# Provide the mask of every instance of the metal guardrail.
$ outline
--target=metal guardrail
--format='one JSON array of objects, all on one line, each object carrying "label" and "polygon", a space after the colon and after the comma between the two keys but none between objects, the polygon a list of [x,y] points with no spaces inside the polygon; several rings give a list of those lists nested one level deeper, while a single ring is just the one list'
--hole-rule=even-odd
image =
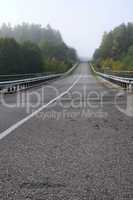
[{"label": "metal guardrail", "polygon": [[106,73],[106,71],[102,73],[107,74],[114,76],[122,77],[125,78],[123,77],[128,78],[133,78],[133,71],[110,71]]},{"label": "metal guardrail", "polygon": [[79,63],[76,63],[75,65],[66,72],[65,71],[64,76],[66,76],[72,73],[77,67]]},{"label": "metal guardrail", "polygon": [[125,71],[127,70],[123,71],[117,71],[106,69],[100,69],[100,71],[99,70],[98,68],[95,68],[96,71],[98,71],[104,74],[106,74],[114,76],[122,77],[125,78],[123,77],[128,78],[133,78],[133,71]]},{"label": "metal guardrail", "polygon": [[32,78],[27,78],[18,80],[6,81],[1,81],[0,84],[0,93],[12,93],[27,89],[35,86],[36,85],[40,84],[49,80],[51,80],[61,77],[61,76],[65,76],[72,72],[78,65],[78,63],[74,65],[68,72],[59,74],[55,74],[51,75],[43,76]]},{"label": "metal guardrail", "polygon": [[122,87],[131,91],[133,90],[133,78],[128,78],[116,76],[106,74],[98,72],[95,70],[92,64],[90,64],[92,71],[99,76],[101,76],[101,77],[106,79],[116,84],[121,86]]},{"label": "metal guardrail", "polygon": [[0,82],[0,89],[1,93],[11,93],[16,92],[30,88],[34,86],[43,82],[57,78],[58,78],[62,75],[60,74],[56,74],[58,75],[42,76],[44,77],[32,78],[24,79],[13,81],[8,81]]},{"label": "metal guardrail", "polygon": [[19,74],[5,75],[0,75],[0,82],[6,81],[21,80],[22,79],[35,78],[43,76],[47,76],[53,74],[49,72],[45,73],[37,73],[23,74]]}]

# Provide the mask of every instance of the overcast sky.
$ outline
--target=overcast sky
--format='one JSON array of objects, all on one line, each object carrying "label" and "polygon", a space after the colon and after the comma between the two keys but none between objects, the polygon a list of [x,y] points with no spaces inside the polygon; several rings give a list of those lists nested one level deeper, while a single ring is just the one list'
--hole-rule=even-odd
[{"label": "overcast sky", "polygon": [[94,51],[99,45],[104,31],[108,31],[120,24],[124,22],[133,22],[133,0],[71,0],[0,0],[0,25],[4,22],[10,22],[12,25],[24,22],[34,23],[38,23],[45,27],[48,23],[54,28],[59,29],[64,39],[67,44],[76,48],[80,56],[89,57],[93,54]]}]

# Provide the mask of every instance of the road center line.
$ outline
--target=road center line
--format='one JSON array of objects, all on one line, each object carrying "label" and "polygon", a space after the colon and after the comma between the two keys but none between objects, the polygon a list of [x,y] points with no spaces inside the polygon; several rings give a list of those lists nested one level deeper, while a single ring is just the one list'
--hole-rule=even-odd
[{"label": "road center line", "polygon": [[1,133],[0,134],[0,140],[1,140],[11,133],[26,122],[35,116],[44,109],[48,107],[50,104],[54,103],[54,102],[62,97],[68,93],[77,83],[81,78],[81,76],[79,76],[76,80],[71,86],[72,87],[69,87],[66,91],[62,93],[58,96],[50,101],[46,104],[41,107],[31,114],[21,120],[15,124],[10,127],[6,130]]}]

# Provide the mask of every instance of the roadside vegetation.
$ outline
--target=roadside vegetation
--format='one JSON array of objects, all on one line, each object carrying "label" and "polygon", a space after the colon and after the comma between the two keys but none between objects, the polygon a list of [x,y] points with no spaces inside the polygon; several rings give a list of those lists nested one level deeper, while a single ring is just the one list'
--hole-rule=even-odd
[{"label": "roadside vegetation", "polygon": [[129,23],[126,25],[127,24],[122,24],[111,31],[109,33],[105,32],[100,46],[95,52],[93,57],[93,61],[98,69],[108,71],[106,70],[117,71],[133,71],[133,23]]},{"label": "roadside vegetation", "polygon": [[65,44],[59,31],[52,29],[49,24],[46,28],[42,28],[41,25],[23,23],[22,25],[18,25],[13,28],[9,23],[8,25],[4,24],[0,27],[0,74],[12,74],[35,73],[46,72],[59,73],[64,72],[70,68],[71,68],[73,64],[78,60],[77,55],[75,49],[69,47]]}]

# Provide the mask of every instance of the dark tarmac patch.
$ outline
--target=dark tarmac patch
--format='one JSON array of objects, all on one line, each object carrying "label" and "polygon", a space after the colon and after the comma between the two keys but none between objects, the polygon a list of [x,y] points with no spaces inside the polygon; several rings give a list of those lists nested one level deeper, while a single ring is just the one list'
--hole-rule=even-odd
[{"label": "dark tarmac patch", "polygon": [[65,184],[55,183],[51,183],[47,181],[45,182],[25,182],[20,185],[20,188],[23,189],[37,189],[52,188],[62,188],[63,186],[63,188],[67,186]]}]

